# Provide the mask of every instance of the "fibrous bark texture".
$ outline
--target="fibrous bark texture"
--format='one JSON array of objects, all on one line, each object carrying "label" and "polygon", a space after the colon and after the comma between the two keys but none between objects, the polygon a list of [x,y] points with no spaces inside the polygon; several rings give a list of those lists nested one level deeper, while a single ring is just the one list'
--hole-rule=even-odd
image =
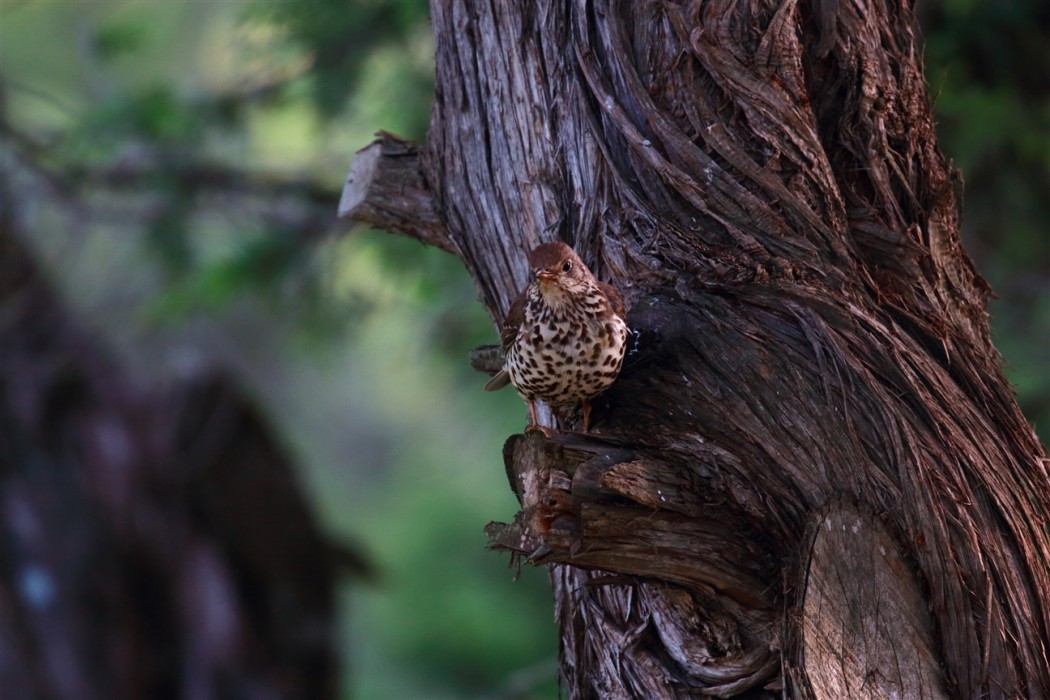
[{"label": "fibrous bark texture", "polygon": [[54,296],[13,228],[16,217],[11,199],[0,197],[0,602],[0,697],[13,699],[108,700],[230,698],[336,698],[338,677],[334,617],[337,562],[350,561],[321,534],[295,482],[291,464],[259,414],[228,379],[201,376],[164,391],[144,389],[107,355]]},{"label": "fibrous bark texture", "polygon": [[833,697],[844,690],[871,697],[1050,697],[1050,482],[1037,438],[1018,410],[989,338],[984,308],[988,291],[958,243],[958,177],[938,151],[909,4],[785,0],[487,2],[452,0],[431,4],[437,51],[437,88],[423,168],[446,232],[497,320],[526,280],[525,251],[558,237],[572,244],[594,272],[623,291],[635,339],[619,380],[595,405],[592,437],[531,434],[510,440],[504,457],[523,508],[513,524],[488,529],[495,544],[551,566],[565,686],[572,697]]}]

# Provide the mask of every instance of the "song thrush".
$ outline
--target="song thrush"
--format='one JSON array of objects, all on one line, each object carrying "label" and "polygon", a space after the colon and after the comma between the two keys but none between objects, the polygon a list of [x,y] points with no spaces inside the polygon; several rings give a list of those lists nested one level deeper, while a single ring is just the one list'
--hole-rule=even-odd
[{"label": "song thrush", "polygon": [[504,357],[504,368],[486,384],[485,390],[494,391],[511,383],[528,404],[530,426],[536,424],[535,402],[540,399],[555,409],[581,405],[583,433],[588,431],[592,399],[604,391],[614,382],[621,368],[628,332],[623,301],[614,287],[597,280],[570,246],[560,242],[539,245],[529,255],[531,281],[513,302],[501,328],[501,340]]}]

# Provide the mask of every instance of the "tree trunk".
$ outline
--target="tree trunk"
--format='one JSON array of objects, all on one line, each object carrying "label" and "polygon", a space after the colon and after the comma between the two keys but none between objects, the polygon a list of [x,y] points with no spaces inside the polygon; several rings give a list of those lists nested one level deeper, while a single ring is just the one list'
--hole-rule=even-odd
[{"label": "tree trunk", "polygon": [[394,184],[403,177],[412,202],[429,187],[432,199],[414,228],[411,209],[401,210],[396,229],[457,253],[477,282],[483,302],[498,321],[526,279],[525,252],[540,242],[559,238],[572,244],[595,273],[624,292],[635,342],[618,382],[594,404],[594,435],[532,432],[509,439],[504,458],[523,509],[512,525],[489,525],[494,544],[550,566],[561,639],[562,681],[572,697],[909,697],[1050,697],[1050,481],[1038,441],[1017,407],[989,338],[985,309],[988,290],[958,242],[958,175],[938,152],[909,4],[769,1],[501,3],[451,0],[431,4],[437,51],[437,84],[429,139],[419,152],[386,135],[356,164],[342,205],[345,214],[382,224],[399,205]]},{"label": "tree trunk", "polygon": [[323,536],[296,484],[292,465],[255,409],[227,379],[200,376],[162,393],[142,387],[104,353],[51,292],[14,229],[18,217],[14,199],[0,195],[0,602],[0,697],[21,700],[38,698],[69,700],[336,698],[339,676],[335,645],[335,591],[337,563],[351,562]]}]

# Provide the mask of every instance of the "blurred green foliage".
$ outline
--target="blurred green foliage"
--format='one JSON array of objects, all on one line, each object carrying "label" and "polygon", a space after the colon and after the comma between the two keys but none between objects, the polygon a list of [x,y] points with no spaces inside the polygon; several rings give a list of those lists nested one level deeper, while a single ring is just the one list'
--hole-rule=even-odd
[{"label": "blurred green foliage", "polygon": [[[237,372],[264,405],[298,459],[328,529],[367,548],[381,573],[375,585],[346,590],[348,693],[361,698],[444,697],[552,697],[557,642],[545,575],[527,567],[516,584],[505,560],[485,551],[481,527],[489,519],[509,520],[518,508],[505,482],[500,456],[502,437],[521,428],[524,410],[512,392],[486,395],[465,360],[466,350],[496,337],[467,276],[453,257],[402,238],[360,230],[349,236],[334,216],[338,190],[353,154],[379,128],[420,140],[425,134],[432,91],[432,44],[424,1],[252,0],[240,3],[170,3],[129,0],[105,3],[17,2],[0,5],[0,115],[6,128],[4,158],[16,163],[16,185],[32,200],[39,250],[71,301],[147,376],[172,376],[188,363],[218,363]],[[1050,55],[1034,27],[1050,26],[1046,8],[1036,0],[989,3],[948,0],[921,5],[942,147],[963,170],[967,183],[963,236],[1000,298],[992,306],[992,325],[1024,409],[1045,435],[1050,421],[1050,174]]]},{"label": "blurred green foliage", "polygon": [[963,242],[997,295],[989,307],[995,343],[1004,357],[1007,373],[1017,391],[1019,402],[1045,443],[1050,432],[1050,180],[1050,47],[1041,28],[1050,27],[1050,5],[1040,0],[1006,0],[989,4],[964,0],[919,3],[926,44],[927,77],[935,102],[940,145],[964,175]]},{"label": "blurred green foliage", "polygon": [[[427,4],[421,1],[377,0],[349,4],[330,0],[260,0],[253,7],[253,16],[283,30],[289,42],[302,48],[311,55],[310,90],[315,104],[321,114],[328,118],[339,114],[356,91],[352,79],[369,71],[383,70],[374,63],[376,55],[392,49],[401,49],[425,28],[428,17]],[[426,126],[425,120],[432,92],[433,72],[425,67],[399,65],[397,73],[389,73],[391,84],[400,85],[402,97],[409,97],[408,103],[400,105],[415,123],[398,132],[404,136],[420,138]],[[378,97],[381,103],[390,103],[392,90]],[[387,57],[381,63],[390,63]]]}]

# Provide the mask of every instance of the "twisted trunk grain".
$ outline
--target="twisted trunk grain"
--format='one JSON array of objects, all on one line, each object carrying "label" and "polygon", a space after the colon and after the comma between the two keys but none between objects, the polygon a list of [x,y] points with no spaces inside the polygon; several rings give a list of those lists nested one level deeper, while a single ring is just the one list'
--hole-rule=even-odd
[{"label": "twisted trunk grain", "polygon": [[793,697],[1050,697],[1050,482],[1037,438],[1020,413],[989,337],[984,308],[988,291],[958,243],[957,174],[938,151],[909,8],[904,4],[771,1],[495,3],[454,0],[431,5],[437,48],[437,86],[424,169],[445,229],[497,321],[525,280],[525,250],[557,237],[572,244],[598,277],[621,288],[637,343],[617,383],[594,406],[595,439],[529,436],[508,442],[506,466],[524,507],[513,524],[488,528],[495,544],[551,566],[562,645],[562,681],[572,697],[779,697],[783,690]]}]

